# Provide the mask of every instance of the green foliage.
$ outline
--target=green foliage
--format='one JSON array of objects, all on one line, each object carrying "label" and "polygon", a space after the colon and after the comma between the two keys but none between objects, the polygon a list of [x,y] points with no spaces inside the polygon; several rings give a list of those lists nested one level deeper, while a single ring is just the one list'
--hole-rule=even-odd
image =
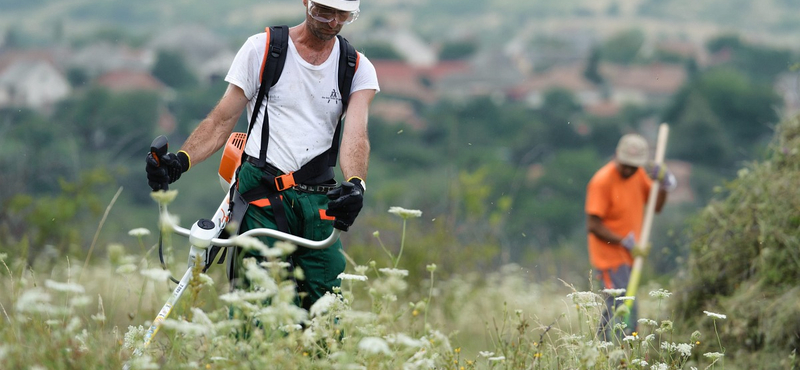
[{"label": "green foliage", "polygon": [[601,54],[604,60],[615,63],[622,64],[633,64],[639,56],[640,50],[644,44],[645,36],[641,30],[635,29],[631,29],[616,33],[602,43]]},{"label": "green foliage", "polygon": [[47,255],[43,261],[37,261],[47,248],[51,248],[60,255],[73,254],[83,255],[82,244],[90,239],[83,234],[86,230],[83,226],[88,225],[88,221],[94,221],[103,209],[98,193],[98,189],[109,184],[111,180],[109,173],[104,169],[83,172],[78,181],[74,183],[59,179],[61,191],[55,195],[39,195],[35,196],[23,193],[14,196],[3,202],[0,212],[0,244],[3,250],[15,250],[27,259],[29,266],[38,263],[50,264]]},{"label": "green foliage", "polygon": [[599,71],[599,65],[601,58],[601,53],[600,49],[595,47],[591,50],[589,58],[587,62],[586,68],[584,71],[584,75],[587,79],[595,84],[599,85],[603,83],[604,79]]},{"label": "green foliage", "polygon": [[762,162],[753,163],[739,171],[738,177],[719,189],[723,197],[709,203],[691,222],[691,255],[685,277],[676,284],[683,293],[673,308],[688,328],[697,325],[708,328],[711,324],[710,320],[699,317],[703,310],[728,312],[732,324],[720,333],[722,339],[729,344],[725,352],[740,354],[744,360],[755,352],[770,353],[786,353],[797,347],[800,321],[792,308],[798,304],[796,284],[800,274],[800,253],[796,250],[800,236],[800,218],[796,215],[800,206],[800,194],[796,189],[800,179],[800,115],[782,122],[770,147],[770,154]]},{"label": "green foliage", "polygon": [[152,74],[167,85],[177,89],[193,87],[197,84],[197,79],[186,63],[182,54],[176,52],[165,50],[159,50],[155,64],[152,69]]},{"label": "green foliage", "polygon": [[[779,121],[775,108],[781,105],[781,99],[770,86],[753,82],[742,72],[729,68],[714,68],[705,72],[690,82],[673,97],[673,101],[664,113],[663,120],[674,124],[676,132],[681,132],[686,141],[681,143],[680,153],[684,158],[729,168],[733,167],[732,160],[739,160],[747,158],[771,131],[771,126]],[[724,144],[730,148],[723,149]]]},{"label": "green foliage", "polygon": [[384,42],[367,42],[365,43],[360,43],[358,46],[359,51],[361,52],[371,60],[393,60],[398,61],[402,60],[402,56],[397,52],[391,44]]},{"label": "green foliage", "polygon": [[467,59],[475,54],[478,49],[478,42],[475,40],[466,40],[462,41],[457,41],[445,42],[441,47],[439,54],[440,60],[460,60]]},{"label": "green foliage", "polygon": [[772,83],[777,75],[780,73],[786,72],[792,59],[791,52],[788,50],[748,43],[744,41],[736,34],[723,34],[707,42],[707,50],[718,53],[723,52],[730,54],[730,59],[726,64],[743,72],[752,78],[762,83]]}]

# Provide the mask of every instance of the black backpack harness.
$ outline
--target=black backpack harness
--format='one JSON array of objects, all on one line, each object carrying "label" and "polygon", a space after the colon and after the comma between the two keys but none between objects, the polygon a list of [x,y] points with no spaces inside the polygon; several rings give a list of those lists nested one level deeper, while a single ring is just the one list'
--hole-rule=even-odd
[{"label": "black backpack harness", "polygon": [[[230,187],[231,222],[241,223],[248,206],[251,202],[267,198],[270,204],[277,205],[281,204],[281,192],[293,187],[316,192],[325,192],[336,186],[327,182],[335,177],[333,171],[337,161],[341,134],[342,118],[347,109],[353,78],[358,65],[359,56],[354,47],[342,35],[337,35],[340,51],[338,73],[338,83],[342,104],[342,111],[335,130],[331,147],[304,165],[296,171],[286,174],[266,162],[266,157],[269,135],[269,120],[268,109],[265,109],[262,128],[260,153],[258,158],[247,155],[242,151],[241,163],[247,162],[262,170],[260,185],[242,194],[238,193],[238,184]],[[284,68],[289,40],[289,28],[285,26],[266,27],[266,47],[260,75],[261,82],[247,132],[249,138],[256,121],[261,105],[266,103],[269,89],[277,83]],[[283,207],[274,206],[273,211],[278,231],[288,232],[288,224]],[[219,251],[213,248],[209,252],[206,268],[210,265]],[[228,264],[228,277],[232,279],[237,275],[232,267],[233,263]],[[222,251],[219,263],[225,260],[226,251]],[[235,259],[237,247],[230,258],[230,263]]]}]

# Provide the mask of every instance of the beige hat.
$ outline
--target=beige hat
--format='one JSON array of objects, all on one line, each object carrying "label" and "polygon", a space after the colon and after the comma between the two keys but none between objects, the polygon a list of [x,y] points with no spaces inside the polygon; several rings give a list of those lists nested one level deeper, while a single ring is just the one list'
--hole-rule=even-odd
[{"label": "beige hat", "polygon": [[641,135],[635,134],[625,134],[620,140],[616,149],[616,158],[619,163],[632,166],[641,167],[645,165],[648,161],[649,150],[647,142]]}]

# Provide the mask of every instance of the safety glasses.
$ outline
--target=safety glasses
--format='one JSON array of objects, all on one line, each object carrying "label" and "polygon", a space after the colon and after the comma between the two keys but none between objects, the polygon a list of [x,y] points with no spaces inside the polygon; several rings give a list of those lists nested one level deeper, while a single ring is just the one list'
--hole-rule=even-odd
[{"label": "safety glasses", "polygon": [[310,0],[308,2],[308,14],[317,21],[325,23],[329,23],[336,19],[338,24],[346,25],[355,21],[359,15],[359,11],[344,11],[324,6],[319,5]]}]

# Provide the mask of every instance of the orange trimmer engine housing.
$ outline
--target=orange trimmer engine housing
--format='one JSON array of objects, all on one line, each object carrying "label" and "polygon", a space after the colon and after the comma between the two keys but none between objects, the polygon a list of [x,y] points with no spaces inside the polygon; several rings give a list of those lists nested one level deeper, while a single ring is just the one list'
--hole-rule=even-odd
[{"label": "orange trimmer engine housing", "polygon": [[236,173],[236,171],[240,165],[242,156],[246,142],[247,134],[243,132],[234,132],[229,137],[224,149],[221,160],[218,172],[220,181],[220,184],[224,191],[228,191]]}]

